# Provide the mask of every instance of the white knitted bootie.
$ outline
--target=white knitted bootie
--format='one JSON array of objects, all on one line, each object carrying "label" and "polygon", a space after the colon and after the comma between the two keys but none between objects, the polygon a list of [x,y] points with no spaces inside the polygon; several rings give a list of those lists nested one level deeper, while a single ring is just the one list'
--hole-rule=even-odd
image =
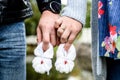
[{"label": "white knitted bootie", "polygon": [[47,72],[48,76],[49,74],[50,69],[51,71],[52,65],[52,60],[51,60],[53,57],[53,53],[54,55],[53,51],[53,47],[50,43],[49,46],[49,48],[44,52],[42,48],[42,44],[44,43],[40,43],[36,48],[34,51],[34,53],[36,57],[34,58],[32,62],[32,66],[36,72],[43,74]]},{"label": "white knitted bootie", "polygon": [[60,44],[57,51],[56,56],[57,59],[55,63],[56,70],[62,73],[68,73],[72,71],[74,66],[74,62],[76,55],[76,51],[74,46],[72,44],[71,46],[67,52],[64,50],[64,44]]}]

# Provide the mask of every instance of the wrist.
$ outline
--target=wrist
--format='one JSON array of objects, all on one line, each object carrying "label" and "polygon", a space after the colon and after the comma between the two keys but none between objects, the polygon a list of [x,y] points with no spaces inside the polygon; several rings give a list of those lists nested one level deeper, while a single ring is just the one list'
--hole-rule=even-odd
[{"label": "wrist", "polygon": [[42,13],[47,10],[51,11],[52,13],[59,14],[61,9],[61,3],[60,3],[56,1],[50,1],[48,2],[43,2],[41,7],[39,7],[39,8],[41,12]]},{"label": "wrist", "polygon": [[49,10],[44,10],[42,13],[42,15],[51,15],[49,16],[54,15],[59,15],[52,12]]}]

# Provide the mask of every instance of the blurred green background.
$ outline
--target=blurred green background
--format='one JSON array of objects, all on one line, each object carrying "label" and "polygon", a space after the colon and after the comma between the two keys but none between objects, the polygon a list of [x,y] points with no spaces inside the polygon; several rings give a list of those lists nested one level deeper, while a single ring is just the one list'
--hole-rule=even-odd
[{"label": "blurred green background", "polygon": [[[49,76],[45,74],[41,74],[37,73],[33,70],[32,65],[31,63],[34,56],[33,54],[33,50],[34,50],[37,44],[35,43],[36,33],[36,28],[41,14],[40,13],[37,6],[36,2],[33,0],[31,0],[32,7],[34,12],[34,15],[30,18],[26,20],[25,19],[26,31],[27,39],[28,37],[30,38],[26,40],[28,40],[27,43],[27,65],[26,63],[27,67],[27,80],[94,80],[91,77],[92,75],[91,64],[89,64],[89,58],[88,61],[85,59],[81,59],[83,58],[78,56],[80,55],[77,56],[78,59],[76,60],[75,61],[75,66],[72,72],[68,74],[62,74],[56,71],[54,65],[54,64],[53,65],[53,67],[51,71],[50,70],[50,74]],[[91,2],[89,1],[87,5],[88,5],[87,8],[87,13],[85,28],[90,28],[90,12]],[[56,58],[54,55],[53,64],[54,62],[55,62]],[[58,48],[54,48],[54,49],[56,53],[56,49]],[[81,58],[80,62],[79,60],[79,58]],[[76,79],[74,78],[71,77],[76,77]],[[81,65],[78,64],[81,63]],[[89,76],[90,74],[90,77],[87,77]],[[65,6],[64,4],[63,7]],[[77,46],[79,47],[78,44]],[[35,40],[32,40],[33,39]],[[86,67],[87,66],[89,67]]]}]

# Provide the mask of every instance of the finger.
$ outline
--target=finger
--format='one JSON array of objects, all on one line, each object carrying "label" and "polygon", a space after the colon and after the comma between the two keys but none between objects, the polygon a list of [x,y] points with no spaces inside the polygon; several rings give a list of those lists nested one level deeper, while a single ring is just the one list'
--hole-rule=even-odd
[{"label": "finger", "polygon": [[63,22],[59,28],[63,29],[64,31],[66,27],[64,23]]},{"label": "finger", "polygon": [[55,33],[56,39],[56,45],[59,45],[60,43],[60,37],[57,36],[57,29],[55,29]]},{"label": "finger", "polygon": [[40,28],[38,26],[37,29],[37,43],[40,43],[42,39],[42,34],[41,36],[42,33]]},{"label": "finger", "polygon": [[55,21],[55,28],[59,28],[62,23],[62,19],[61,18]]},{"label": "finger", "polygon": [[57,45],[56,44],[56,37],[55,30],[53,30],[50,35],[50,41],[53,46]]},{"label": "finger", "polygon": [[68,42],[67,42],[64,47],[64,48],[67,52],[72,44]]},{"label": "finger", "polygon": [[65,25],[64,24],[60,24],[62,25],[58,28],[57,32],[57,36],[60,37],[61,37],[61,36],[63,33],[65,29]]},{"label": "finger", "polygon": [[43,50],[45,51],[49,48],[50,36],[49,32],[47,31],[43,33]]},{"label": "finger", "polygon": [[64,31],[62,28],[58,28],[57,32],[57,36],[60,37],[61,37],[61,36]]},{"label": "finger", "polygon": [[68,38],[70,35],[71,31],[69,29],[65,29],[65,30],[62,35],[60,41],[62,42],[60,43],[64,43],[67,42]]},{"label": "finger", "polygon": [[67,42],[64,47],[66,51],[68,51],[75,38],[77,36],[73,34],[71,34]]}]

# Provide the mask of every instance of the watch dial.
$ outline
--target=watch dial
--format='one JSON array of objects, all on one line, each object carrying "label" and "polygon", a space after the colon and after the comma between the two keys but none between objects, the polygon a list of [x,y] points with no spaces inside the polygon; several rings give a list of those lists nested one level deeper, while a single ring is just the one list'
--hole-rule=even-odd
[{"label": "watch dial", "polygon": [[50,3],[52,4],[50,5],[52,9],[52,11],[53,9],[55,13],[59,13],[61,9],[61,4],[57,2],[54,1]]}]

